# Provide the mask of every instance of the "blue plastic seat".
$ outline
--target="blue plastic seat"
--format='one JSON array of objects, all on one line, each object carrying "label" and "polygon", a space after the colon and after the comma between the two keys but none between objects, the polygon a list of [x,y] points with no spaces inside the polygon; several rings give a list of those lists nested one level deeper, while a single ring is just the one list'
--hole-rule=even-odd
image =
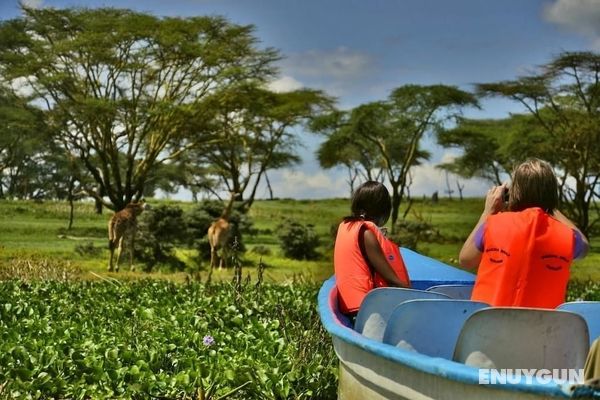
[{"label": "blue plastic seat", "polygon": [[446,299],[423,299],[407,301],[397,306],[390,317],[383,338],[383,342],[395,346],[413,349],[420,353],[435,357],[440,357],[452,360],[457,339],[467,318],[476,311],[489,306],[485,303],[466,300]]},{"label": "blue plastic seat", "polygon": [[427,289],[427,291],[433,291],[431,292],[441,293],[446,295],[453,299],[470,300],[473,288],[473,284],[469,285],[441,285],[433,286]]},{"label": "blue plastic seat", "polygon": [[529,308],[492,307],[475,311],[466,321],[458,338],[453,358],[454,360],[471,366],[496,369],[582,369],[589,349],[589,336],[586,322],[579,314],[566,311]]},{"label": "blue plastic seat", "polygon": [[397,306],[407,300],[424,299],[448,299],[449,297],[439,293],[403,288],[376,288],[368,293],[361,305],[356,318],[354,329],[365,336],[375,340],[381,341],[389,318],[392,313]]},{"label": "blue plastic seat", "polygon": [[557,307],[557,309],[561,310],[574,312],[582,316],[585,320],[588,326],[589,333],[590,345],[596,338],[600,337],[600,301],[580,301],[578,302],[570,302],[564,303]]}]

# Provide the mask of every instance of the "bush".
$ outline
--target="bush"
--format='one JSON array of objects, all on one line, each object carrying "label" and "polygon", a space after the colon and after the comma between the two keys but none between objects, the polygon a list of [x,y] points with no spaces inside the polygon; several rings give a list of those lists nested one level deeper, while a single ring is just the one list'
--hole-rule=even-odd
[{"label": "bush", "polygon": [[395,233],[390,237],[394,242],[400,246],[409,248],[415,251],[417,251],[418,246],[421,241],[432,242],[440,239],[440,234],[431,223],[424,221],[419,221],[399,220],[395,226]]},{"label": "bush", "polygon": [[74,251],[81,256],[91,256],[95,257],[100,255],[102,250],[101,248],[97,247],[94,246],[93,242],[89,241],[82,244],[78,244],[74,246]]},{"label": "bush", "polygon": [[567,301],[600,301],[600,283],[591,280],[585,281],[576,281],[570,280],[568,286]]},{"label": "bush", "polygon": [[183,269],[186,265],[174,255],[174,248],[176,244],[184,243],[186,236],[186,228],[182,209],[177,206],[165,205],[161,205],[142,214],[138,223],[138,231],[135,243],[135,256],[145,264],[145,271],[151,271],[156,264],[160,264],[167,265],[176,269]]},{"label": "bush", "polygon": [[252,253],[264,256],[268,256],[272,255],[272,253],[271,249],[265,246],[261,245],[255,245],[251,250]]},{"label": "bush", "polygon": [[315,250],[320,244],[320,240],[314,231],[312,223],[304,226],[298,222],[288,220],[278,226],[278,237],[280,241],[280,245],[286,257],[298,260],[314,260],[320,258],[320,254]]}]

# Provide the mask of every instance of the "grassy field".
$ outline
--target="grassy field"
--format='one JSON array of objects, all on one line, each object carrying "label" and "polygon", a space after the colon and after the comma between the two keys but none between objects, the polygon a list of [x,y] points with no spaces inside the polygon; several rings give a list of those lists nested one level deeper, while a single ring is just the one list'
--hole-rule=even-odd
[{"label": "grassy field", "polygon": [[[266,266],[265,277],[267,281],[280,282],[299,276],[311,281],[321,281],[332,274],[332,230],[349,211],[349,199],[309,200],[283,199],[271,201],[261,200],[256,202],[249,213],[257,233],[243,238],[248,252],[242,255],[244,262],[244,274],[254,275],[261,257]],[[69,210],[67,204],[59,202],[0,201],[0,266],[10,266],[21,260],[46,260],[81,271],[86,279],[110,276],[106,271],[108,256],[106,225],[112,213],[108,211],[101,215],[95,215],[92,204],[83,202],[76,204],[73,230],[67,230]],[[448,200],[443,198],[438,204],[416,200],[406,219],[430,223],[437,232],[436,240],[418,243],[418,251],[455,266],[459,249],[478,218],[483,204],[483,199]],[[312,224],[322,243],[319,250],[323,257],[317,261],[296,261],[283,257],[276,234],[277,228],[287,218],[305,224]],[[576,262],[573,267],[572,278],[576,280],[600,280],[600,255],[598,238],[592,238],[592,250],[586,259]],[[183,272],[158,271],[150,275],[182,282],[193,272],[199,273],[201,278],[207,275],[208,260],[202,260],[199,264],[193,261],[193,250],[181,249],[177,254],[189,266]],[[194,207],[193,203],[158,200],[150,200],[153,205],[170,203],[188,211]],[[99,250],[96,255],[78,254],[76,247],[90,243]],[[232,270],[215,271],[213,279],[221,280],[231,278]],[[144,273],[129,273],[122,269],[118,277],[129,278],[149,275]],[[269,248],[271,254],[262,256],[252,251],[256,246]]]}]

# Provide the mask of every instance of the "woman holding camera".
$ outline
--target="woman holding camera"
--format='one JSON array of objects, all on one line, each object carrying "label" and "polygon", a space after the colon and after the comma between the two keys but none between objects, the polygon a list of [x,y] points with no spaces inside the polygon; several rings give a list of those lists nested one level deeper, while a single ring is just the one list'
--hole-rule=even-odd
[{"label": "woman holding camera", "polygon": [[487,193],[484,210],[477,224],[460,250],[459,261],[463,267],[472,268],[479,267],[471,300],[481,301],[494,306],[512,306],[546,308],[554,308],[564,302],[570,269],[573,259],[585,257],[589,248],[588,241],[578,228],[558,210],[558,182],[551,167],[547,162],[537,159],[529,159],[515,168],[507,204],[504,199],[507,189],[506,184],[491,188]]}]

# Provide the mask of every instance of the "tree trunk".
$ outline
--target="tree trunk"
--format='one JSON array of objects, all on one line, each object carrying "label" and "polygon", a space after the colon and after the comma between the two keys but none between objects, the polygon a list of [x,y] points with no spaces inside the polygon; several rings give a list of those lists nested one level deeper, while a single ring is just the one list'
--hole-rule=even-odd
[{"label": "tree trunk", "polygon": [[391,232],[392,234],[396,233],[395,228],[398,217],[399,209],[402,200],[401,196],[401,192],[399,189],[400,184],[396,182],[391,182],[392,188],[392,204],[391,227]]},{"label": "tree trunk", "polygon": [[69,181],[68,192],[68,200],[70,209],[69,218],[68,230],[71,230],[73,225],[74,215],[74,195],[73,193],[75,180],[73,176],[71,176]]},{"label": "tree trunk", "polygon": [[460,185],[460,183],[458,179],[456,181],[457,188],[459,193],[459,198],[461,202],[463,199],[463,193],[464,185]]},{"label": "tree trunk", "polygon": [[274,199],[273,194],[272,186],[271,185],[270,181],[266,172],[265,173],[265,178],[267,186],[269,193],[269,199],[272,200]]},{"label": "tree trunk", "polygon": [[103,212],[103,204],[99,199],[95,199],[95,210],[96,214],[102,214]]},{"label": "tree trunk", "polygon": [[583,234],[587,237],[589,233],[589,204],[585,198],[585,186],[586,184],[584,179],[578,179],[576,183],[576,187],[577,189],[575,194],[574,203],[576,208],[577,216],[576,224]]}]

